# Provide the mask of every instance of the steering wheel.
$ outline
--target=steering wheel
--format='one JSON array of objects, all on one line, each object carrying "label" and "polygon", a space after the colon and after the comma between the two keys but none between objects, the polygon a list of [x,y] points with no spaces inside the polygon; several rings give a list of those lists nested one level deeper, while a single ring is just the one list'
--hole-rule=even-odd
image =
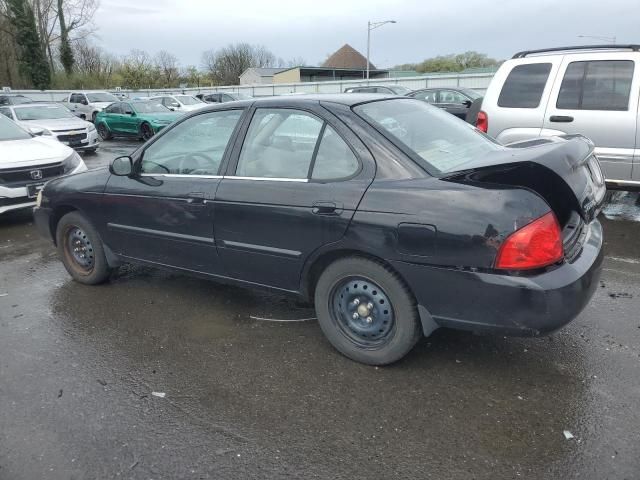
[{"label": "steering wheel", "polygon": [[[165,173],[171,173],[168,167],[166,167],[166,166],[150,160],[146,160],[143,158],[142,162],[144,166],[145,163],[154,165],[155,166],[159,167],[164,170],[167,172]],[[148,173],[157,173],[155,172],[145,172]]]},{"label": "steering wheel", "polygon": [[204,170],[210,173],[211,167],[211,158],[202,153],[197,152],[193,152],[186,155],[180,160],[178,167],[178,172],[181,174],[193,174],[200,170]]}]

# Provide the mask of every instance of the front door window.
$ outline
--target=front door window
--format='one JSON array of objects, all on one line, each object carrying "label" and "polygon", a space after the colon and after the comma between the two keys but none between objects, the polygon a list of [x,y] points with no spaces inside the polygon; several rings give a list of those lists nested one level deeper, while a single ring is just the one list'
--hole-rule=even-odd
[{"label": "front door window", "polygon": [[160,137],[147,148],[142,156],[141,169],[142,174],[206,175],[217,175],[228,143],[243,112],[242,110],[229,110],[212,112],[195,116],[180,123]]}]

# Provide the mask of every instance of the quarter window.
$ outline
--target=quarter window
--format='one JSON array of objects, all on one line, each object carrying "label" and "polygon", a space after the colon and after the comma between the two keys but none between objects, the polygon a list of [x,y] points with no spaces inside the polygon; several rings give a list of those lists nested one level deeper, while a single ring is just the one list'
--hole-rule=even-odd
[{"label": "quarter window", "polygon": [[242,114],[242,110],[229,110],[206,113],[192,117],[177,125],[160,137],[145,150],[141,165],[141,173],[158,174],[205,175],[217,175],[228,143]]},{"label": "quarter window", "polygon": [[628,110],[629,99],[634,68],[634,62],[627,60],[607,60],[605,61],[589,61],[573,62],[568,65],[560,89],[556,105],[557,109],[588,110],[601,110],[624,111]]},{"label": "quarter window", "polygon": [[315,159],[312,175],[312,179],[321,180],[346,178],[355,174],[359,168],[359,163],[353,152],[343,139],[336,133],[334,129],[327,125],[325,128]]},{"label": "quarter window", "polygon": [[540,104],[541,98],[551,70],[551,63],[532,63],[534,64],[520,65],[513,68],[509,74],[502,88],[498,101],[498,106],[508,108],[537,108]]},{"label": "quarter window", "polygon": [[241,152],[236,172],[237,176],[252,177],[306,179],[323,123],[320,119],[306,112],[290,109],[258,109],[252,119]]},{"label": "quarter window", "polygon": [[0,108],[0,114],[4,115],[9,118],[13,120],[13,117],[10,109],[5,107],[6,108]]}]

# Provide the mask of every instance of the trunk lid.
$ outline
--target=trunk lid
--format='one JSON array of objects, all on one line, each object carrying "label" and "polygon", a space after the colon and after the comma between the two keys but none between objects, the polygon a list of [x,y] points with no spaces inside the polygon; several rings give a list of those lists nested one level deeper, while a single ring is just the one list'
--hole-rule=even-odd
[{"label": "trunk lid", "polygon": [[569,222],[575,210],[586,223],[591,222],[601,210],[606,192],[605,180],[598,161],[594,153],[594,144],[582,135],[565,135],[560,137],[541,138],[510,144],[500,151],[490,153],[466,165],[464,169],[447,174],[444,178],[453,181],[488,184],[505,185],[528,188],[536,192],[547,201],[563,227]]}]

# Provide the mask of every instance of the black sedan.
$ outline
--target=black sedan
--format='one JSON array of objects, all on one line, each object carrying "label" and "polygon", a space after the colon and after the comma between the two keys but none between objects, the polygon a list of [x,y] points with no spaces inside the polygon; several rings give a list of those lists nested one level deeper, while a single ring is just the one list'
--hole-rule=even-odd
[{"label": "black sedan", "polygon": [[414,91],[406,95],[409,97],[418,99],[426,102],[444,110],[462,119],[466,119],[467,114],[472,103],[483,96],[474,90],[463,88],[448,88],[430,88]]},{"label": "black sedan", "polygon": [[314,301],[320,326],[334,347],[352,359],[369,364],[386,364],[402,358],[422,336],[441,326],[516,335],[537,335],[556,330],[574,318],[588,302],[598,282],[602,259],[602,229],[596,218],[605,194],[604,181],[591,142],[579,136],[538,140],[507,147],[499,145],[476,129],[423,102],[405,98],[352,94],[340,95],[277,97],[212,106],[183,117],[128,156],[116,158],[109,169],[95,170],[46,183],[34,215],[40,232],[52,239],[69,274],[80,283],[95,284],[108,280],[110,271],[125,262],[143,263],[238,285],[275,289]]}]

